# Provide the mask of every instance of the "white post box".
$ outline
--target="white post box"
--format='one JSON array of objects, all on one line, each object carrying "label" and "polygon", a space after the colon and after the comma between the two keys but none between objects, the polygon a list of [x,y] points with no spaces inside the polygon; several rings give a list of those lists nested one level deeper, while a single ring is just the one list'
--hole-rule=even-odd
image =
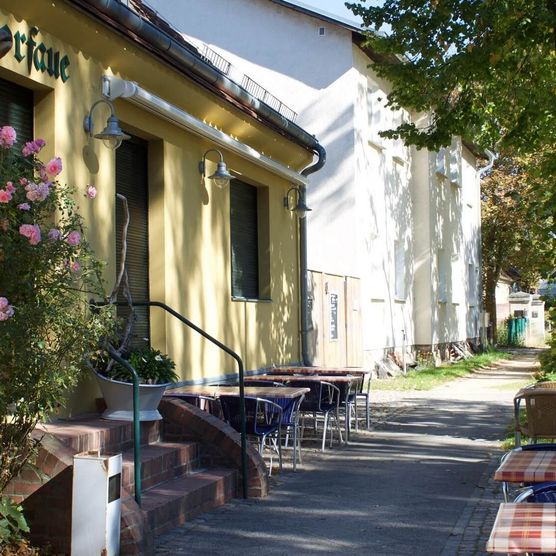
[{"label": "white post box", "polygon": [[90,451],[74,455],[71,551],[71,556],[118,556],[120,547],[121,483],[122,459],[121,454],[101,454],[97,451]]}]

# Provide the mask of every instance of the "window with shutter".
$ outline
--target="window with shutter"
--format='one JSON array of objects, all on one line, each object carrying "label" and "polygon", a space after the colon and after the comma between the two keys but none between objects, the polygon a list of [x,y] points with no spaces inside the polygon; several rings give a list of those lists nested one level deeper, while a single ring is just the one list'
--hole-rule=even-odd
[{"label": "window with shutter", "polygon": [[[127,236],[127,248],[126,263],[131,296],[134,302],[149,301],[149,247],[148,212],[148,142],[132,136],[132,140],[124,141],[116,153],[116,191],[127,198],[130,216],[130,221]],[[136,318],[132,342],[132,347],[140,347],[150,344],[150,320],[148,307],[135,307]],[[116,239],[117,269],[121,263],[121,246],[123,227],[125,220],[125,213],[121,202],[117,202],[116,215]],[[127,318],[130,309],[121,306],[118,310],[118,316]],[[121,290],[118,295],[118,301],[125,302],[126,298]]]},{"label": "window with shutter", "polygon": [[230,185],[230,224],[231,246],[231,286],[232,298],[241,299],[271,301],[270,255],[270,227],[269,188],[264,186],[255,187],[236,179]]},{"label": "window with shutter", "polygon": [[235,179],[230,185],[230,215],[231,237],[231,265],[232,273],[231,278],[232,296],[238,298],[259,299],[259,245],[258,222],[258,200],[257,187],[245,183]]},{"label": "window with shutter", "polygon": [[34,102],[33,91],[14,84],[4,79],[0,79],[0,126],[9,125],[15,128],[17,135],[17,144],[21,146],[26,142],[33,140],[33,116]]}]

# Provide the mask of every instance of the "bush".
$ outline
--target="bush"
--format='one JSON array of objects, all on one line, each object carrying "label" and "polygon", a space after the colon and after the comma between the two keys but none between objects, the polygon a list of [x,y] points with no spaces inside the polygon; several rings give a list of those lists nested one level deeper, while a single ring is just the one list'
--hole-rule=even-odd
[{"label": "bush", "polygon": [[[140,350],[131,352],[127,358],[129,362],[137,372],[143,384],[165,384],[176,381],[179,378],[175,372],[175,365],[174,361],[154,348],[147,347]],[[111,370],[102,374],[109,378],[125,382],[131,382],[130,372],[122,365],[115,363]]]},{"label": "bush", "polygon": [[551,322],[551,336],[549,342],[548,341],[549,348],[546,352],[542,353],[539,358],[540,364],[540,370],[537,374],[541,380],[556,379],[556,308],[552,307],[549,312],[549,319]]},{"label": "bush", "polygon": [[[55,178],[61,171],[62,161],[57,157],[43,165],[37,156],[44,144],[40,139],[26,144],[23,149],[17,148],[14,128],[0,127],[0,354],[0,493],[32,455],[36,444],[30,435],[37,423],[58,409],[63,402],[66,392],[74,386],[81,371],[84,354],[96,348],[102,338],[108,334],[112,321],[110,308],[92,312],[88,303],[89,297],[104,297],[100,263],[96,261],[84,237],[82,219],[78,214],[73,200],[74,190],[57,182]],[[89,186],[88,197],[93,198],[94,189]]]}]

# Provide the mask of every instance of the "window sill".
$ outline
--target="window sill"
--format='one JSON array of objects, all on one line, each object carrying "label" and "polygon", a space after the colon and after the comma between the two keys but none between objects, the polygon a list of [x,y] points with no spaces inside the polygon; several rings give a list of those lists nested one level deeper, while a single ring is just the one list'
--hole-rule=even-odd
[{"label": "window sill", "polygon": [[234,302],[239,302],[260,303],[269,303],[273,302],[271,298],[252,298],[236,297],[232,296],[231,300]]}]

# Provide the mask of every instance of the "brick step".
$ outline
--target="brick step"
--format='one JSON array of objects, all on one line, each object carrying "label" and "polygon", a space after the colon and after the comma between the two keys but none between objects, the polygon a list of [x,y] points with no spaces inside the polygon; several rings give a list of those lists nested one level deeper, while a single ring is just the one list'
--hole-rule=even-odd
[{"label": "brick step", "polygon": [[[165,481],[191,473],[198,469],[200,465],[200,449],[197,442],[161,442],[163,441],[141,447],[141,480],[143,489],[147,489]],[[122,453],[123,466],[122,473],[122,486],[134,494],[134,449],[130,448]]]},{"label": "brick step", "polygon": [[232,469],[219,467],[201,471],[168,481],[143,492],[142,497],[142,509],[147,515],[147,520],[155,536],[183,524],[194,517],[226,503],[236,496],[238,480],[236,470]]},{"label": "brick step", "polygon": [[[77,452],[82,452],[94,450],[99,450],[103,453],[118,452],[123,452],[133,447],[133,423],[125,421],[114,421],[101,419],[99,415],[95,415],[76,419],[61,420],[38,426],[42,430],[53,435],[69,447]],[[141,444],[145,445],[160,441],[162,436],[162,421],[141,422]]]}]

